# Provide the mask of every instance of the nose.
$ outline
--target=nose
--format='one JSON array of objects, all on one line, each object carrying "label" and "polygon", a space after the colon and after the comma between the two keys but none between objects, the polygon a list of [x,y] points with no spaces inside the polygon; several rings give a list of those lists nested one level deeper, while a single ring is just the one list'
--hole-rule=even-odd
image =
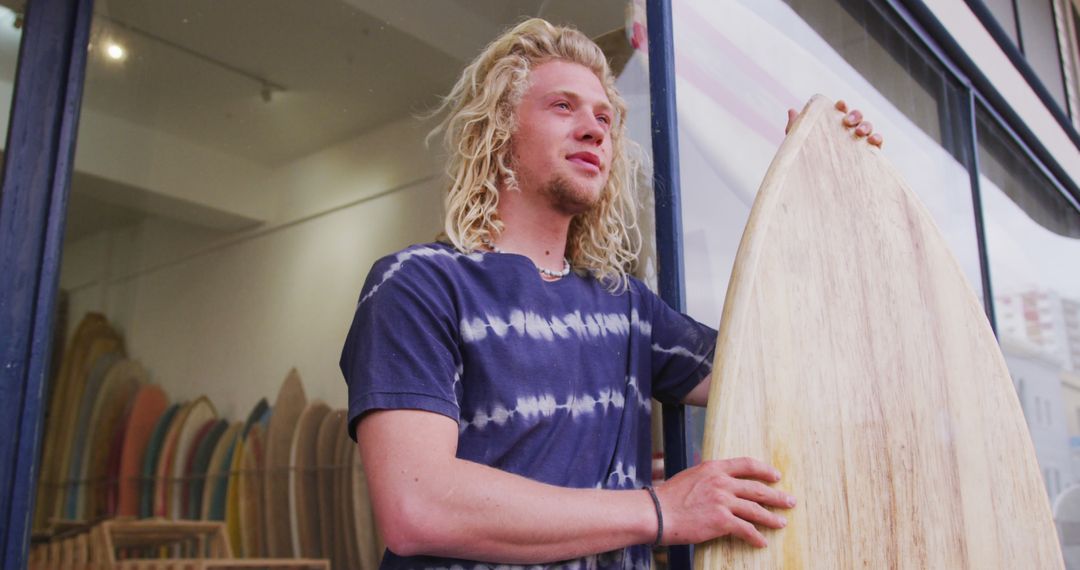
[{"label": "nose", "polygon": [[602,144],[607,133],[597,117],[587,116],[580,123],[578,129],[578,139],[585,142],[589,142],[598,146]]}]

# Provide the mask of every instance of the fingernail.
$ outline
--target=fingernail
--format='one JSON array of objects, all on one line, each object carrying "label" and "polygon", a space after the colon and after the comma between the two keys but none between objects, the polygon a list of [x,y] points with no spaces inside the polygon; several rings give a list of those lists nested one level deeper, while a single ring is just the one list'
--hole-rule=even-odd
[{"label": "fingernail", "polygon": [[788,506],[791,507],[795,506],[796,502],[796,501],[795,497],[791,496],[787,496],[786,501]]},{"label": "fingernail", "polygon": [[856,115],[853,111],[846,116],[846,120],[849,122],[854,122],[856,119]]},{"label": "fingernail", "polygon": [[781,473],[778,471],[780,470],[773,469],[772,472],[772,474],[775,479],[780,479],[781,477]]},{"label": "fingernail", "polygon": [[785,517],[781,516],[779,518],[780,525],[783,527],[786,527],[788,523],[787,519]]}]

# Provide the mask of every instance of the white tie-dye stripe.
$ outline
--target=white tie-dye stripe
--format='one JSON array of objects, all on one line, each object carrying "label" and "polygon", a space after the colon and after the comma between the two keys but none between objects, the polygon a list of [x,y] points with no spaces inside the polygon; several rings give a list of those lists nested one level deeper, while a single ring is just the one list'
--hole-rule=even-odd
[{"label": "white tie-dye stripe", "polygon": [[706,361],[706,357],[702,355],[699,355],[684,347],[680,346],[675,346],[668,348],[663,347],[658,344],[653,343],[651,347],[653,351],[690,358],[701,364]]},{"label": "white tie-dye stripe", "polygon": [[498,315],[486,314],[482,317],[463,318],[460,323],[460,333],[463,341],[467,343],[476,342],[487,338],[489,330],[498,338],[505,338],[512,332],[519,337],[527,337],[535,340],[552,341],[557,338],[564,339],[593,339],[609,336],[627,336],[633,327],[643,334],[651,334],[651,323],[640,320],[636,310],[631,311],[629,318],[625,314],[613,313],[597,313],[582,315],[580,311],[559,316],[552,316],[550,319],[532,312],[513,309],[505,319]]},{"label": "white tie-dye stripe", "polygon": [[381,280],[370,289],[367,294],[363,296],[357,304],[357,308],[374,295],[378,289],[393,277],[402,267],[404,263],[414,258],[421,258],[443,256],[453,259],[458,259],[463,257],[476,262],[482,261],[483,257],[482,253],[464,254],[455,251],[451,251],[426,247],[418,247],[408,249],[397,254],[395,258],[395,262],[383,273]]},{"label": "white tie-dye stripe", "polygon": [[631,488],[640,488],[644,485],[638,480],[636,466],[632,465],[624,466],[622,462],[617,462],[612,473],[609,474],[607,480],[609,487],[625,488],[628,482]]},{"label": "white tie-dye stripe", "polygon": [[[463,418],[459,421],[459,429],[462,433],[469,427],[482,430],[492,424],[500,427],[517,418],[526,421],[534,421],[540,418],[550,417],[561,411],[567,412],[575,419],[593,415],[599,412],[605,413],[612,409],[619,410],[626,406],[625,396],[619,391],[606,389],[601,391],[596,395],[572,395],[561,403],[553,394],[519,397],[513,407],[508,408],[501,404],[495,404],[488,410],[481,409],[476,411],[471,419]],[[636,377],[630,375],[626,380],[635,403],[646,413],[652,412],[649,400],[641,393]]]}]

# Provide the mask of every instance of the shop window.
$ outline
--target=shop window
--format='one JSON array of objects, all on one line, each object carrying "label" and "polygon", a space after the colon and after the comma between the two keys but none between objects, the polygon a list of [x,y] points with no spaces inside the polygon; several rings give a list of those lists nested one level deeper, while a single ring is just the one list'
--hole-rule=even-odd
[{"label": "shop window", "polygon": [[[884,153],[930,210],[976,295],[982,292],[971,189],[958,103],[963,98],[961,88],[874,2],[778,0],[676,0],[673,7],[679,125],[680,165],[687,306],[692,317],[717,327],[734,259],[757,189],[784,136],[787,107],[799,109],[816,92],[859,108],[885,138]],[[688,414],[691,461],[699,459],[705,412],[691,407]]]},{"label": "shop window", "polygon": [[[34,527],[39,533],[115,515],[221,519],[233,516],[210,489],[231,488],[240,472],[257,479],[261,470],[270,489],[254,495],[271,521],[267,533],[286,539],[296,526],[293,512],[279,510],[280,480],[299,468],[294,464],[259,464],[254,442],[244,457],[238,442],[261,429],[270,462],[275,421],[299,432],[278,414],[305,414],[320,400],[325,423],[348,404],[338,361],[365,277],[374,260],[413,244],[433,241],[442,228],[443,164],[437,145],[427,148],[424,138],[437,121],[423,117],[448,93],[466,64],[503,30],[532,15],[575,26],[601,44],[619,71],[618,87],[630,106],[630,134],[649,152],[648,70],[644,53],[631,45],[625,1],[413,2],[146,2],[98,0],[95,6],[60,278],[67,311],[57,320],[66,339],[55,348],[69,363],[53,381]],[[112,462],[133,415],[131,404],[151,385],[158,387],[157,414],[139,429],[161,437],[137,446],[140,471],[122,471]],[[230,534],[233,552],[248,556],[310,555],[333,558],[337,554],[284,539],[253,541]],[[0,73],[13,72],[18,33],[0,10]],[[307,473],[321,478],[341,457],[321,457]],[[210,463],[219,448],[252,463]],[[349,437],[341,425],[329,428],[333,438]],[[335,559],[335,567],[366,567],[354,565]]]},{"label": "shop window", "polygon": [[[1080,209],[1075,201],[1050,179],[1045,172],[988,111],[979,106],[976,119],[979,162],[979,185],[983,208],[989,272],[995,310],[998,315],[1014,314],[1029,325],[1016,328],[999,329],[999,339],[1008,367],[1014,378],[1023,377],[1021,399],[1025,390],[1040,399],[1035,409],[1024,407],[1030,426],[1041,425],[1041,429],[1032,429],[1031,434],[1039,464],[1055,473],[1046,490],[1052,502],[1061,490],[1060,480],[1074,481],[1080,473],[1074,473],[1068,427],[1055,419],[1066,417],[1069,404],[1063,379],[1073,366],[1070,345],[1072,332],[1064,324],[1080,296],[1080,267],[1073,260],[1080,258]],[[1015,309],[1025,298],[1040,299],[1029,311],[1020,312]],[[1059,323],[1063,326],[1038,327],[1039,322]],[[1062,536],[1063,543],[1068,544],[1080,537]]]},{"label": "shop window", "polygon": [[1067,33],[1064,24],[1064,15],[1056,13],[1066,8],[1064,4],[1056,0],[983,0],[986,6],[1025,58],[1061,109],[1067,113],[1069,106],[1062,66],[1062,42],[1067,42]]},{"label": "shop window", "polygon": [[1012,41],[1018,43],[1017,17],[1016,12],[1016,4],[1015,0],[984,0],[984,3]]},{"label": "shop window", "polygon": [[[6,144],[17,63],[20,50],[22,31],[23,16],[25,12],[26,2],[15,2],[0,6],[0,134]],[[3,156],[0,156],[0,174],[3,174]]]}]

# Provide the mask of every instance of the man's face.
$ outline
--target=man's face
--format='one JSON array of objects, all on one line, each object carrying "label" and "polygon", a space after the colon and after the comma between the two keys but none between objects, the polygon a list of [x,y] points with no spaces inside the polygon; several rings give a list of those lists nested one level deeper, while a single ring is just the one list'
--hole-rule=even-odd
[{"label": "man's face", "polygon": [[516,109],[517,129],[512,139],[513,162],[522,193],[535,193],[564,214],[575,215],[589,210],[599,199],[609,176],[612,148],[610,129],[614,119],[614,112],[599,79],[587,67],[563,61],[551,61],[531,69],[529,85]]}]

